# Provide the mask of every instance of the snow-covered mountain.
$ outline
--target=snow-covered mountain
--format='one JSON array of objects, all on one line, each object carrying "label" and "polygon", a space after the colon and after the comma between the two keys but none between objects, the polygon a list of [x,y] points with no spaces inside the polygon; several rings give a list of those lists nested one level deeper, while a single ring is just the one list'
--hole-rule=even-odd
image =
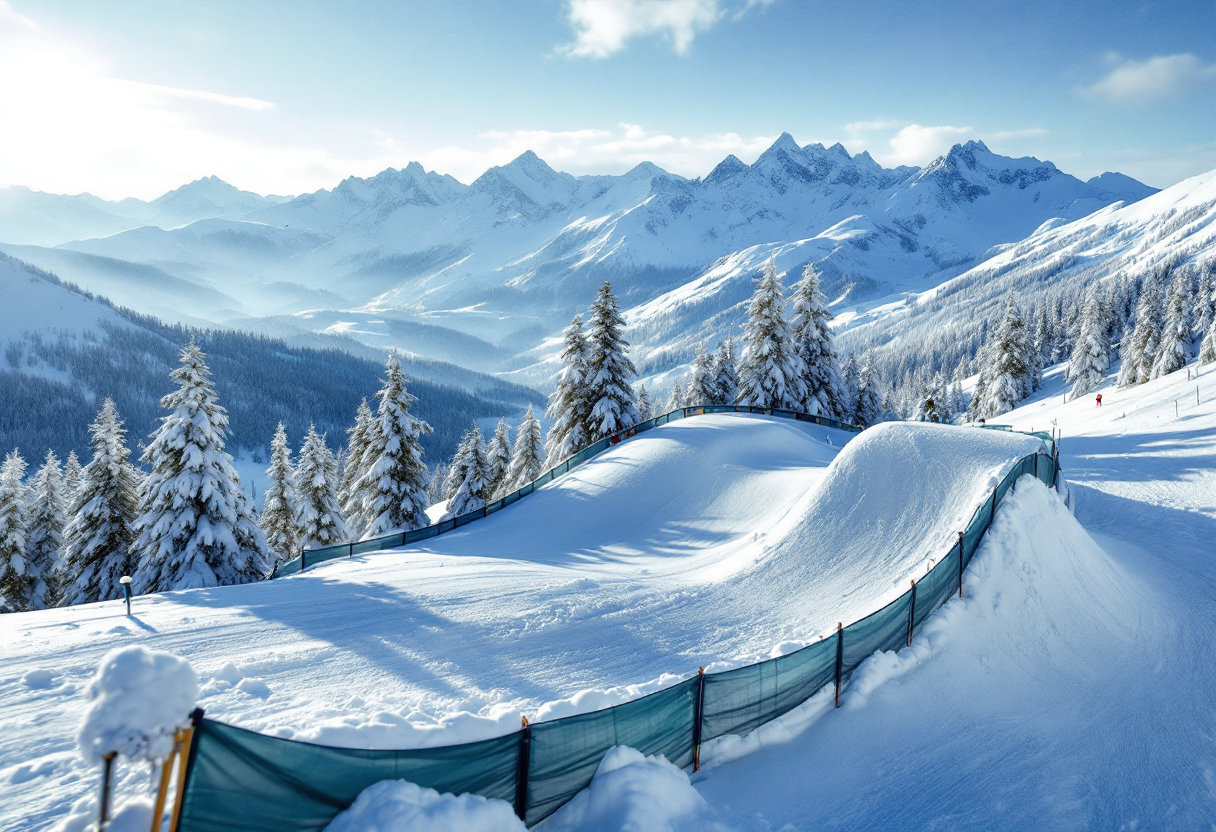
[{"label": "snow-covered mountain", "polygon": [[880,306],[862,313],[842,316],[843,348],[859,351],[875,350],[886,356],[888,368],[920,359],[950,372],[962,356],[971,357],[981,342],[986,326],[996,321],[1005,298],[1012,292],[1023,304],[1039,302],[1055,291],[1079,292],[1088,282],[1120,276],[1144,277],[1161,268],[1216,269],[1216,170],[1183,181],[1130,205],[1114,204],[1072,223],[1049,223],[1022,241],[999,247],[988,259],[964,273],[902,303]]},{"label": "snow-covered mountain", "polygon": [[[132,263],[163,276],[157,287],[179,286],[192,295],[178,313],[284,335],[302,331],[342,331],[376,346],[393,342],[425,356],[432,347],[402,337],[406,325],[444,328],[478,341],[468,361],[481,369],[514,369],[531,382],[544,381],[545,338],[586,307],[599,283],[610,279],[629,312],[637,361],[656,370],[688,358],[695,339],[729,329],[760,262],[775,253],[784,269],[815,259],[838,309],[932,287],[979,261],[992,247],[1019,241],[1048,221],[1072,221],[1117,201],[1132,203],[1153,190],[1117,173],[1084,182],[1034,158],[1011,159],[994,154],[980,141],[958,146],[925,168],[883,168],[866,153],[851,156],[843,146],[799,145],[785,133],[750,166],[730,156],[702,179],[688,180],[645,163],[620,176],[574,176],[554,171],[531,151],[466,185],[413,164],[274,205],[259,206],[236,219],[210,219],[177,229],[141,228],[44,250],[26,246],[12,253],[138,308],[146,302],[118,264]],[[171,317],[172,289],[159,302],[158,314]]]},{"label": "snow-covered mountain", "polygon": [[208,218],[236,218],[256,209],[286,201],[289,197],[263,196],[238,189],[215,176],[209,176],[175,189],[150,202],[129,198],[118,201],[107,201],[89,194],[67,195],[50,194],[19,186],[0,189],[0,243],[52,246],[73,240],[102,236],[145,225],[171,228]]}]

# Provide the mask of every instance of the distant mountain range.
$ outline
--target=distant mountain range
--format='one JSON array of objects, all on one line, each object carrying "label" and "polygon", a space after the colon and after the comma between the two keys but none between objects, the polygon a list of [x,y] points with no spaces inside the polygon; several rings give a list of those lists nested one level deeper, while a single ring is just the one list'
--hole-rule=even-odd
[{"label": "distant mountain range", "polygon": [[865,152],[852,156],[841,146],[799,145],[785,133],[750,166],[731,155],[704,178],[687,180],[645,162],[622,176],[573,176],[555,171],[531,151],[466,185],[413,164],[288,200],[245,193],[212,178],[193,183],[150,203],[106,203],[89,196],[59,197],[10,188],[0,194],[0,249],[129,306],[177,321],[233,325],[295,339],[319,332],[342,333],[379,348],[394,343],[416,354],[501,373],[544,387],[552,370],[553,335],[576,312],[586,309],[599,282],[611,280],[626,307],[635,359],[646,374],[660,373],[688,360],[699,338],[721,336],[739,323],[755,271],[772,254],[784,271],[814,259],[836,308],[846,322],[876,305],[927,290],[975,265],[997,246],[1021,241],[1045,223],[1073,221],[1116,202],[1132,203],[1155,190],[1115,172],[1082,181],[1039,159],[999,157],[979,141],[960,145],[926,167],[883,168]]}]

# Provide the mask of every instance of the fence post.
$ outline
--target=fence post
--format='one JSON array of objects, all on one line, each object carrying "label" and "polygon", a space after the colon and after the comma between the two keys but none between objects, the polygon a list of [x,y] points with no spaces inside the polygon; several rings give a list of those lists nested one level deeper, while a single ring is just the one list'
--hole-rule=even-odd
[{"label": "fence post", "polygon": [[840,707],[840,695],[842,679],[843,661],[843,624],[838,621],[837,636],[837,644],[835,668],[835,707]]},{"label": "fence post", "polygon": [[528,781],[530,761],[530,728],[527,717],[521,717],[522,728],[520,737],[519,756],[517,771],[517,784],[515,800],[515,813],[520,820],[526,823]]},{"label": "fence post", "polygon": [[996,497],[1000,484],[995,485],[993,488],[990,513],[990,516],[987,527],[988,529],[995,520],[995,513],[997,506],[997,501]]},{"label": "fence post", "polygon": [[[964,533],[960,531],[958,535],[959,563],[958,572],[958,587],[959,597],[963,598],[963,582],[964,560]],[[995,489],[994,494],[995,497]]]},{"label": "fence post", "polygon": [[300,559],[301,557],[301,563],[300,572],[304,571],[307,565],[306,561],[307,549],[302,549]]},{"label": "fence post", "polygon": [[704,667],[700,667],[698,671],[698,681],[693,730],[694,759],[693,764],[695,772],[699,771],[699,761],[701,740],[704,694],[705,678]]},{"label": "fence post", "polygon": [[173,810],[170,819],[170,832],[177,832],[190,772],[197,749],[199,732],[204,713],[203,708],[197,708],[190,714],[191,726],[186,730],[181,749],[181,754],[178,766],[178,781]]},{"label": "fence post", "polygon": [[911,579],[911,600],[907,632],[907,646],[910,646],[912,641],[915,618],[917,587],[915,579]]}]

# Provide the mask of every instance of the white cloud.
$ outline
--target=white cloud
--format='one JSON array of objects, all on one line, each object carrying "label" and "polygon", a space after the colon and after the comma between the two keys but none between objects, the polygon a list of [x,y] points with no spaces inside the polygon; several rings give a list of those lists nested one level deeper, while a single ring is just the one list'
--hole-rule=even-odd
[{"label": "white cloud", "polygon": [[649,132],[639,125],[622,123],[617,130],[595,129],[560,131],[538,130],[495,131],[483,134],[472,146],[449,146],[420,154],[419,159],[427,168],[448,173],[467,183],[492,166],[505,164],[527,150],[532,150],[554,168],[577,175],[590,174],[622,173],[647,160],[673,173],[690,177],[704,176],[727,155],[733,154],[750,162],[775,141],[775,136],[745,137],[733,132],[691,137]]},{"label": "white cloud", "polygon": [[712,27],[724,15],[719,0],[569,0],[568,9],[569,20],[575,31],[575,41],[558,48],[558,53],[573,57],[605,58],[625,48],[628,41],[637,37],[657,35],[667,38],[678,54],[685,54],[697,34]]},{"label": "white cloud", "polygon": [[953,145],[978,137],[973,127],[956,127],[948,125],[932,126],[909,124],[898,131],[888,142],[891,151],[882,158],[887,164],[900,165],[923,165],[945,154]]},{"label": "white cloud", "polygon": [[1175,96],[1202,84],[1216,81],[1216,64],[1204,64],[1193,54],[1184,53],[1166,56],[1157,56],[1141,61],[1123,58],[1115,53],[1109,57],[1117,64],[1106,77],[1082,91],[1091,96],[1117,104],[1142,105],[1158,99]]}]

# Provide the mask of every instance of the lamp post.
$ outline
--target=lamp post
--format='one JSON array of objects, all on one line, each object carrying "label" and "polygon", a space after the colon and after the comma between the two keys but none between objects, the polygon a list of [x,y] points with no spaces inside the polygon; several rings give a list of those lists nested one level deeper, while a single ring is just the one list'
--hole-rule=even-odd
[{"label": "lamp post", "polygon": [[127,615],[131,616],[131,590],[130,588],[132,577],[123,575],[120,579],[120,585],[122,586],[126,608]]}]

